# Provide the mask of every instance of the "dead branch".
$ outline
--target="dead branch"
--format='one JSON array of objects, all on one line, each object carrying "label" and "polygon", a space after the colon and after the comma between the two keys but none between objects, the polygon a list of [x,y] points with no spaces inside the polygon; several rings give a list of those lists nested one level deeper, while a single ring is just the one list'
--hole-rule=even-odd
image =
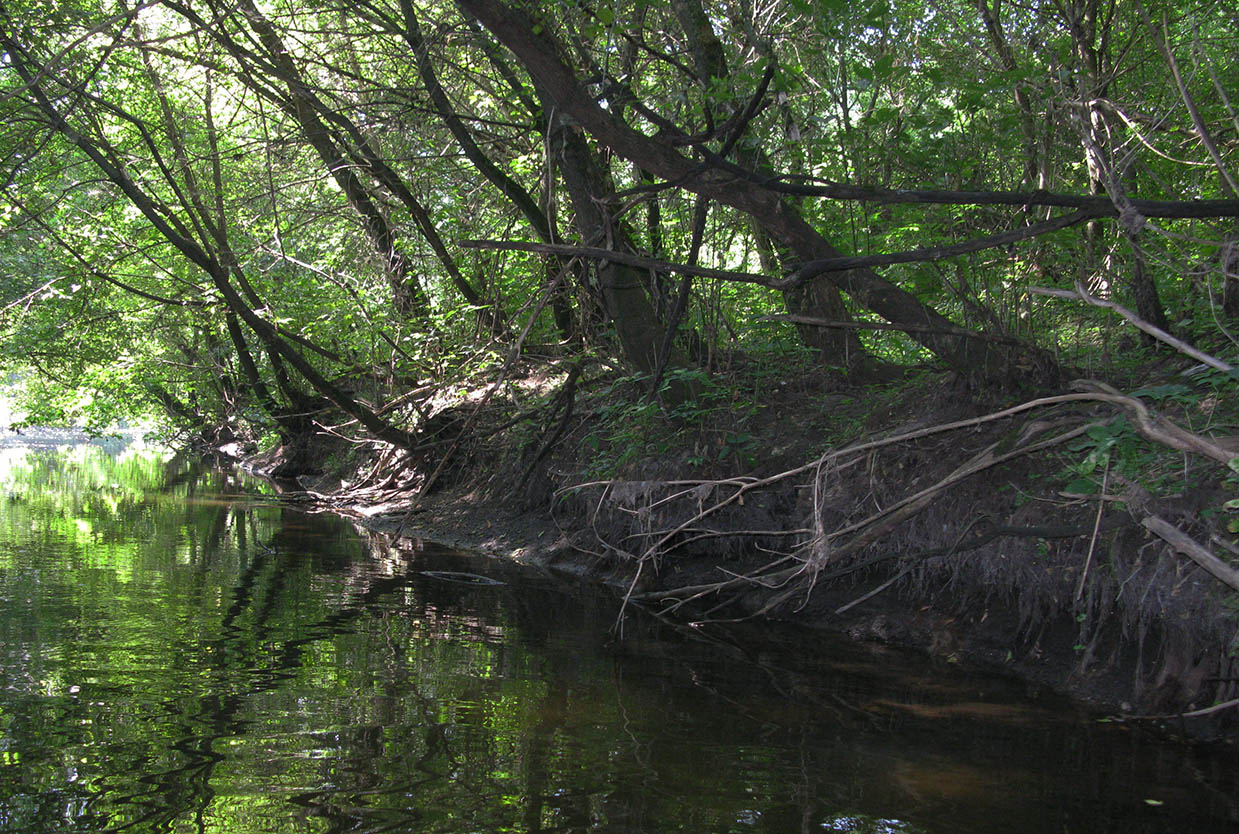
[{"label": "dead branch", "polygon": [[1148,440],[1174,449],[1202,454],[1220,463],[1227,464],[1236,457],[1235,453],[1210,438],[1189,432],[1161,417],[1153,415],[1144,403],[1138,399],[1120,394],[1111,386],[1092,380],[1077,380],[1072,386],[1089,392],[1086,396],[1101,401],[1109,402],[1123,407],[1133,419],[1137,431]]},{"label": "dead branch", "polygon": [[1072,213],[1048,220],[999,233],[947,245],[927,247],[899,252],[865,256],[849,256],[815,260],[804,263],[785,283],[794,286],[798,286],[824,273],[842,271],[857,268],[942,260],[988,249],[1003,247],[1028,239],[1073,226],[1089,220],[1099,219],[1097,212],[1089,209],[1080,209]]},{"label": "dead branch", "polygon": [[1031,286],[1028,290],[1031,294],[1085,301],[1089,304],[1114,311],[1142,331],[1183,353],[1220,371],[1227,372],[1234,370],[1234,366],[1201,351],[1152,324],[1145,321],[1128,309],[1114,302],[1093,296],[1078,282],[1074,290],[1063,290]]},{"label": "dead branch", "polygon": [[773,322],[780,321],[811,326],[839,329],[899,331],[909,333],[915,332],[928,333],[946,333],[954,335],[966,335],[973,338],[1005,344],[1025,344],[1016,339],[973,331],[964,328],[901,324],[899,325],[882,322],[843,322],[817,318],[796,314],[772,314],[759,317],[753,320],[762,322],[769,321]]},{"label": "dead branch", "polygon": [[[904,558],[916,563],[931,559],[976,550],[999,538],[1060,539],[1083,537],[1093,532],[1093,527],[1063,526],[1014,526],[1001,524],[988,527],[985,531],[967,540],[921,552]],[[763,577],[775,576],[774,569],[794,557],[785,556],[745,574],[739,574],[724,570],[728,578],[717,582],[647,592],[633,596],[639,602],[661,602],[677,600],[665,610],[672,611],[699,598],[742,585],[760,585],[771,588],[782,587]],[[893,559],[901,558],[899,554],[888,552],[820,574],[817,578],[819,582],[839,579]],[[1110,532],[1121,528],[1125,522],[1114,520],[1102,524],[1099,532]]]},{"label": "dead branch", "polygon": [[1239,706],[1239,699],[1234,699],[1216,704],[1210,706],[1168,717],[1199,717],[1215,713],[1230,708]]},{"label": "dead branch", "polygon": [[1187,556],[1216,578],[1235,590],[1239,590],[1239,570],[1235,569],[1216,556],[1209,550],[1173,525],[1158,516],[1150,515],[1141,520],[1142,525],[1168,543],[1182,554]]}]

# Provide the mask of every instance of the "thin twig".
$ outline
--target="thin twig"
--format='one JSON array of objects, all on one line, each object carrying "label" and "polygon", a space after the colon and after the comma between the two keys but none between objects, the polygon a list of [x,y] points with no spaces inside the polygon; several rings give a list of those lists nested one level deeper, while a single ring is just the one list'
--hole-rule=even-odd
[{"label": "thin twig", "polygon": [[1098,507],[1093,529],[1085,561],[1076,590],[1075,599],[1079,601],[1088,575],[1097,540],[1106,503],[1104,499],[1108,479],[1110,462],[1108,457],[1103,475],[1103,479],[1098,500]]}]

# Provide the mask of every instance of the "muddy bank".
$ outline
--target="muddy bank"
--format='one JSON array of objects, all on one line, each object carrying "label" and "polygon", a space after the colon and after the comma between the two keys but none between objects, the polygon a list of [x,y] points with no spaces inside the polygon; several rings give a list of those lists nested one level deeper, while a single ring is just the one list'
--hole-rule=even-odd
[{"label": "muddy bank", "polygon": [[288,493],[394,539],[423,538],[559,570],[611,585],[632,604],[688,621],[765,618],[848,634],[856,639],[919,649],[945,662],[1002,671],[1134,721],[1166,722],[1193,735],[1234,737],[1238,673],[1234,590],[1156,532],[1152,518],[1215,553],[1227,553],[1224,504],[1229,473],[1221,461],[1161,448],[1144,434],[1184,418],[1094,383],[1035,400],[995,405],[942,396],[943,378],[928,377],[855,399],[826,385],[774,392],[773,405],[759,412],[716,409],[700,420],[633,431],[611,417],[624,397],[612,387],[556,414],[554,385],[544,395],[545,410],[522,432],[494,430],[513,421],[514,407],[447,405],[427,427],[427,450],[414,454],[343,448],[320,436],[316,452],[281,450],[248,462],[255,471],[290,476],[280,465],[289,458],[328,462],[317,471],[298,474]]}]

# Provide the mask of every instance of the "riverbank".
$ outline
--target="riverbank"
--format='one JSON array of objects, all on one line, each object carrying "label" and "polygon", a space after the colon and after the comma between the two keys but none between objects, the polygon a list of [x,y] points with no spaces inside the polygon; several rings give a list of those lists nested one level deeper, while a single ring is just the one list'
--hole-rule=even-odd
[{"label": "riverbank", "polygon": [[[611,585],[629,602],[686,621],[768,618],[926,652],[942,661],[998,670],[1131,720],[1168,721],[1193,735],[1234,735],[1237,687],[1235,591],[1167,540],[1174,531],[1195,546],[1224,555],[1232,539],[1224,506],[1233,475],[1218,458],[1229,443],[1207,384],[1115,387],[1091,381],[1032,399],[982,404],[951,390],[946,376],[924,373],[861,391],[844,390],[823,374],[763,393],[764,409],[722,388],[708,390],[693,412],[666,419],[656,405],[642,400],[635,385],[608,373],[528,377],[505,398],[478,393],[434,404],[421,429],[427,447],[416,455],[316,438],[313,454],[283,449],[248,461],[254,471],[297,479],[289,493],[394,539],[427,539],[538,565]],[[1186,434],[1223,451],[1213,454],[1169,448],[1159,436],[1182,424],[1198,428]],[[287,459],[323,461],[317,472],[291,473],[280,468]]]}]

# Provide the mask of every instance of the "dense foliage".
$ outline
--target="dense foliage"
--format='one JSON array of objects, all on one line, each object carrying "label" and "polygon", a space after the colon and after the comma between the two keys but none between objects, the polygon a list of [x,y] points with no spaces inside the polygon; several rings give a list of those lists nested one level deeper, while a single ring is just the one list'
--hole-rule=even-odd
[{"label": "dense foliage", "polygon": [[[891,364],[942,363],[980,390],[1054,383],[1063,364],[1092,364],[1137,347],[1111,312],[1036,291],[1082,289],[1212,353],[1230,354],[1239,298],[1234,226],[1239,132],[1236,19],[1225,4],[1022,2],[767,0],[576,3],[273,0],[122,2],[6,0],[0,8],[2,363],[25,388],[29,421],[106,424],[147,414],[192,431],[227,425],[235,436],[296,435],[327,407],[345,411],[366,434],[407,447],[429,393],[472,377],[494,378],[506,360],[535,347],[562,374],[580,357],[619,358],[674,406],[701,394],[699,381],[737,357],[768,368],[767,382],[805,367],[792,354],[863,379]],[[634,256],[621,264],[574,245]]]}]

